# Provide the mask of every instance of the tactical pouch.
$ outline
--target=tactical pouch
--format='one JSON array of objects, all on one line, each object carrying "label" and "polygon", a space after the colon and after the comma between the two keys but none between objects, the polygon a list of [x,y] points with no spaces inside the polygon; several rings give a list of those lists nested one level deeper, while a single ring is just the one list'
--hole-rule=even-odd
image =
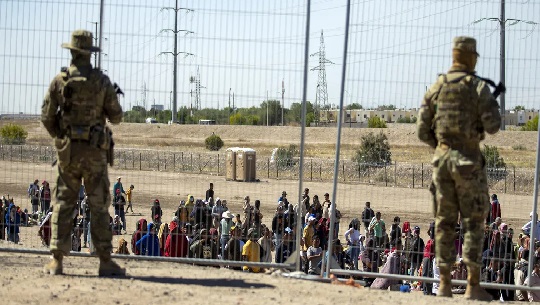
[{"label": "tactical pouch", "polygon": [[57,150],[58,160],[58,164],[60,167],[64,167],[70,164],[71,152],[71,139],[67,136],[63,138],[55,138],[54,142]]},{"label": "tactical pouch", "polygon": [[89,141],[90,139],[90,127],[86,125],[72,125],[70,128],[70,137],[72,140],[76,140]]},{"label": "tactical pouch", "polygon": [[433,213],[435,218],[437,215],[438,207],[436,195],[436,187],[433,181],[432,181],[429,187],[429,190],[432,196]]},{"label": "tactical pouch", "polygon": [[457,151],[452,151],[451,157],[452,175],[455,175],[463,179],[471,179],[476,166],[474,160],[469,157],[465,156]]},{"label": "tactical pouch", "polygon": [[107,161],[110,165],[112,168],[114,165],[114,140],[113,142],[111,137],[111,140],[109,148],[107,151]]}]

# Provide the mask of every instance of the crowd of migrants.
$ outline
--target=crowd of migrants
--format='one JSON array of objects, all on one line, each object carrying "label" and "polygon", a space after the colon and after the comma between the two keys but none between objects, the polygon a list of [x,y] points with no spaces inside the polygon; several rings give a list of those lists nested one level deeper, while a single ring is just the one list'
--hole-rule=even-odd
[{"label": "crowd of migrants", "polygon": [[[321,274],[322,261],[331,252],[333,267],[371,272],[433,277],[438,275],[435,259],[434,222],[427,229],[428,240],[424,241],[421,235],[421,228],[395,216],[388,228],[380,212],[375,212],[367,201],[359,218],[353,218],[344,231],[340,231],[341,214],[337,208],[332,251],[327,251],[331,205],[328,192],[321,201],[316,194],[311,199],[308,187],[304,191],[301,204],[306,213],[301,220],[302,233],[301,244],[297,247],[295,237],[297,224],[296,213],[298,206],[288,202],[286,190],[275,202],[275,210],[270,227],[262,222],[261,202],[257,199],[252,203],[249,196],[244,197],[242,213],[234,214],[228,209],[226,200],[215,197],[212,182],[203,199],[197,199],[192,195],[181,201],[170,222],[164,220],[159,200],[155,199],[150,208],[151,219],[142,218],[137,221],[135,230],[129,239],[120,238],[115,253],[153,256],[184,257],[238,261],[284,263],[294,251],[299,250],[303,272],[310,274]],[[532,275],[528,276],[530,234],[532,221],[526,222],[514,243],[514,230],[502,221],[501,206],[493,193],[490,211],[485,226],[482,281],[487,282],[524,285],[531,281],[533,286],[540,285],[540,264],[535,264]],[[3,207],[0,211],[0,239],[15,243],[19,242],[19,226],[27,225],[33,221],[40,226],[38,232],[44,246],[49,246],[51,231],[51,192],[47,181],[43,181],[40,188],[37,180],[27,188],[32,208],[31,213],[15,205],[12,198],[2,197]],[[127,235],[125,214],[133,210],[132,196],[134,185],[125,192],[119,176],[113,188],[113,204],[115,215],[111,219],[111,229],[114,235]],[[90,242],[89,229],[91,218],[86,201],[84,186],[81,186],[77,207],[74,212],[72,240],[72,251],[80,251]],[[420,290],[429,295],[435,295],[437,288],[435,284],[378,278],[364,277],[368,287],[382,289]],[[456,261],[452,274],[453,279],[467,280],[467,270],[461,258],[464,233],[461,225],[457,222],[455,243]],[[490,289],[490,293],[497,299],[527,301],[540,301],[540,294],[532,292]],[[232,267],[228,268],[261,273],[261,267]],[[534,257],[540,258],[540,243],[536,242]],[[538,221],[535,240],[540,242],[540,222]],[[455,286],[452,292],[463,293],[465,287]]]}]

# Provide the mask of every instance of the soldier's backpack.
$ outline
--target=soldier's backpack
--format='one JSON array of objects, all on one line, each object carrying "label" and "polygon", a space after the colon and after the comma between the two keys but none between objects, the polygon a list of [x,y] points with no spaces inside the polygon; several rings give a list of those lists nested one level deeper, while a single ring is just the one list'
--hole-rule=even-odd
[{"label": "soldier's backpack", "polygon": [[441,74],[439,78],[440,89],[434,102],[435,110],[434,126],[439,139],[442,138],[449,138],[472,139],[478,136],[477,124],[478,110],[477,104],[478,94],[474,86],[473,80],[476,76],[469,74],[454,77],[449,75]]},{"label": "soldier's backpack", "polygon": [[70,67],[69,70],[63,71],[64,84],[62,90],[63,101],[61,103],[60,108],[62,112],[62,121],[64,127],[70,129],[70,136],[72,140],[89,140],[91,127],[97,124],[102,116],[103,102],[103,98],[96,98],[102,89],[101,81],[102,77],[100,70],[92,70],[89,75],[83,76],[76,68]]}]

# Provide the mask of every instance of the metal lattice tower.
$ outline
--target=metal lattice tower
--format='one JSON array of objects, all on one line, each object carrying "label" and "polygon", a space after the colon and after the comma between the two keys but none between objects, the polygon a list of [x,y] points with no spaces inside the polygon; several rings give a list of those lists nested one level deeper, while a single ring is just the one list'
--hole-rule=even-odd
[{"label": "metal lattice tower", "polygon": [[[328,103],[328,97],[327,86],[325,64],[335,64],[327,59],[325,53],[325,46],[324,41],[323,30],[321,30],[320,45],[319,52],[314,53],[309,56],[314,56],[318,55],[319,59],[319,65],[311,69],[313,71],[318,69],[318,77],[316,97],[316,103],[315,107],[316,111],[318,112],[319,106],[327,107]],[[318,113],[316,115],[318,121]]]},{"label": "metal lattice tower", "polygon": [[[192,101],[194,98],[194,106],[192,103],[192,109],[199,110],[201,110],[201,88],[207,88],[201,85],[201,79],[199,69],[199,67],[197,67],[197,75],[195,76],[191,76],[190,79],[190,83],[195,86],[194,87],[194,91],[192,88],[191,92],[192,96]],[[195,96],[193,98],[193,94],[194,92]]]}]

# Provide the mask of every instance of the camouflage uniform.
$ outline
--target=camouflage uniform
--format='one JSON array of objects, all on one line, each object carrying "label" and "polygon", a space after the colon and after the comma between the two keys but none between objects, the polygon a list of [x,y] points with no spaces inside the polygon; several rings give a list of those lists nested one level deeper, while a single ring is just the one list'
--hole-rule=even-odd
[{"label": "camouflage uniform", "polygon": [[467,65],[461,64],[455,59],[460,56],[454,53],[454,63],[446,75],[440,75],[437,80],[425,94],[419,114],[418,127],[418,138],[435,149],[433,160],[433,180],[436,190],[435,196],[436,236],[436,259],[440,268],[449,268],[455,261],[455,227],[460,213],[465,234],[464,249],[464,263],[474,268],[478,268],[481,262],[483,231],[483,225],[489,209],[489,200],[485,164],[479,144],[485,137],[484,132],[491,134],[498,132],[501,121],[498,104],[492,95],[486,83],[472,74],[476,60],[476,40],[468,37],[456,37],[454,41],[454,52],[467,52],[473,60]]},{"label": "camouflage uniform", "polygon": [[62,47],[71,49],[73,57],[70,67],[65,69],[52,80],[42,106],[41,121],[53,139],[57,150],[58,170],[57,187],[54,193],[56,199],[52,217],[52,237],[50,246],[51,252],[67,256],[71,248],[71,235],[75,205],[78,199],[79,189],[83,179],[87,194],[92,218],[90,229],[93,243],[100,258],[108,255],[110,260],[112,234],[110,229],[108,208],[110,201],[108,171],[107,167],[109,148],[112,141],[111,134],[106,126],[106,118],[115,125],[121,122],[123,113],[113,86],[107,76],[97,69],[93,69],[90,63],[90,53],[99,50],[92,46],[92,35],[89,31],[80,30],[73,32],[71,44],[63,44]]}]

